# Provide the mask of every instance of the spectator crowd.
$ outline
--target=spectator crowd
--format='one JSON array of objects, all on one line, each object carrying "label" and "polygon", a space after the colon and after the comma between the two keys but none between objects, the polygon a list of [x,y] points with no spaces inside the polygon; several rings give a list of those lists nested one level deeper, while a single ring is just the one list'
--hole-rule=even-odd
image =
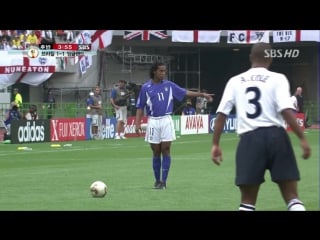
[{"label": "spectator crowd", "polygon": [[76,35],[81,31],[75,30],[0,30],[0,50],[5,50],[5,51],[17,49],[15,50],[21,50],[26,49],[30,46],[36,46],[40,44],[52,44],[58,42],[72,42]]}]

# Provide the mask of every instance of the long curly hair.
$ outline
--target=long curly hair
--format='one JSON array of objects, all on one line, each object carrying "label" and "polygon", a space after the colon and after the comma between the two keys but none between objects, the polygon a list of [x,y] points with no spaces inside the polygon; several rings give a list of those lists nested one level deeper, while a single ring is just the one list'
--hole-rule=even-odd
[{"label": "long curly hair", "polygon": [[160,66],[166,66],[164,63],[160,62],[156,62],[151,66],[150,70],[149,75],[152,80],[154,77],[154,73],[158,68]]}]

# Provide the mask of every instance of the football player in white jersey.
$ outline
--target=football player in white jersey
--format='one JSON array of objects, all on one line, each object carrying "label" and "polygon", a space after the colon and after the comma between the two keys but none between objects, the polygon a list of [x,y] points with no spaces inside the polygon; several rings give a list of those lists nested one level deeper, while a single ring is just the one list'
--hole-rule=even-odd
[{"label": "football player in white jersey", "polygon": [[301,127],[297,124],[294,112],[292,111],[293,105],[290,96],[290,90],[289,83],[285,75],[267,70],[273,61],[268,53],[272,49],[270,45],[266,43],[258,43],[252,46],[250,56],[251,68],[247,71],[233,77],[227,82],[222,98],[217,110],[217,117],[215,121],[213,137],[213,143],[211,151],[212,160],[215,164],[220,165],[223,159],[222,151],[219,144],[221,136],[226,119],[233,107],[235,107],[237,116],[237,132],[240,138],[236,152],[236,171],[235,184],[239,187],[241,194],[241,202],[239,208],[242,211],[254,211],[260,185],[265,181],[264,177],[266,170],[270,171],[272,181],[278,184],[282,196],[287,206],[288,210],[305,210],[303,203],[299,198],[297,188],[297,183],[300,179],[300,176],[295,156],[290,140],[285,128],[285,120],[290,126],[299,139],[301,147],[303,152],[302,156],[305,160],[311,156],[311,150]]}]

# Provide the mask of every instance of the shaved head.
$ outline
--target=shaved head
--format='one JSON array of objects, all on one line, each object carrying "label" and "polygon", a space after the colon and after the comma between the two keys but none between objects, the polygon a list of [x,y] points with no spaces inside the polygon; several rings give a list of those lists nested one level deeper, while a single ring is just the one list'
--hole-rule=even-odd
[{"label": "shaved head", "polygon": [[271,45],[267,43],[257,43],[252,46],[250,54],[250,60],[252,64],[255,67],[269,67],[272,61],[272,58],[267,54],[266,53],[272,49]]},{"label": "shaved head", "polygon": [[296,88],[296,95],[301,95],[303,90],[302,87],[300,87],[300,86]]}]

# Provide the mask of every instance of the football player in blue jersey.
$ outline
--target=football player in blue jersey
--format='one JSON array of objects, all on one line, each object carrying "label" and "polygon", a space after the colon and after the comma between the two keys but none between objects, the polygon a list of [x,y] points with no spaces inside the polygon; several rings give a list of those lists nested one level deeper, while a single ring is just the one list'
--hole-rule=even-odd
[{"label": "football player in blue jersey", "polygon": [[177,85],[173,82],[165,79],[167,70],[165,63],[155,62],[150,69],[150,79],[142,85],[136,103],[136,126],[135,130],[137,134],[140,134],[141,128],[141,119],[145,111],[148,118],[148,121],[145,138],[146,142],[150,143],[153,154],[152,161],[155,180],[154,189],[166,189],[167,185],[167,179],[171,163],[171,157],[170,152],[171,144],[176,138],[173,122],[171,115],[173,112],[173,100],[175,99],[181,102],[183,101],[185,97],[205,97],[208,101],[212,101],[212,97],[214,94],[190,91]]}]

